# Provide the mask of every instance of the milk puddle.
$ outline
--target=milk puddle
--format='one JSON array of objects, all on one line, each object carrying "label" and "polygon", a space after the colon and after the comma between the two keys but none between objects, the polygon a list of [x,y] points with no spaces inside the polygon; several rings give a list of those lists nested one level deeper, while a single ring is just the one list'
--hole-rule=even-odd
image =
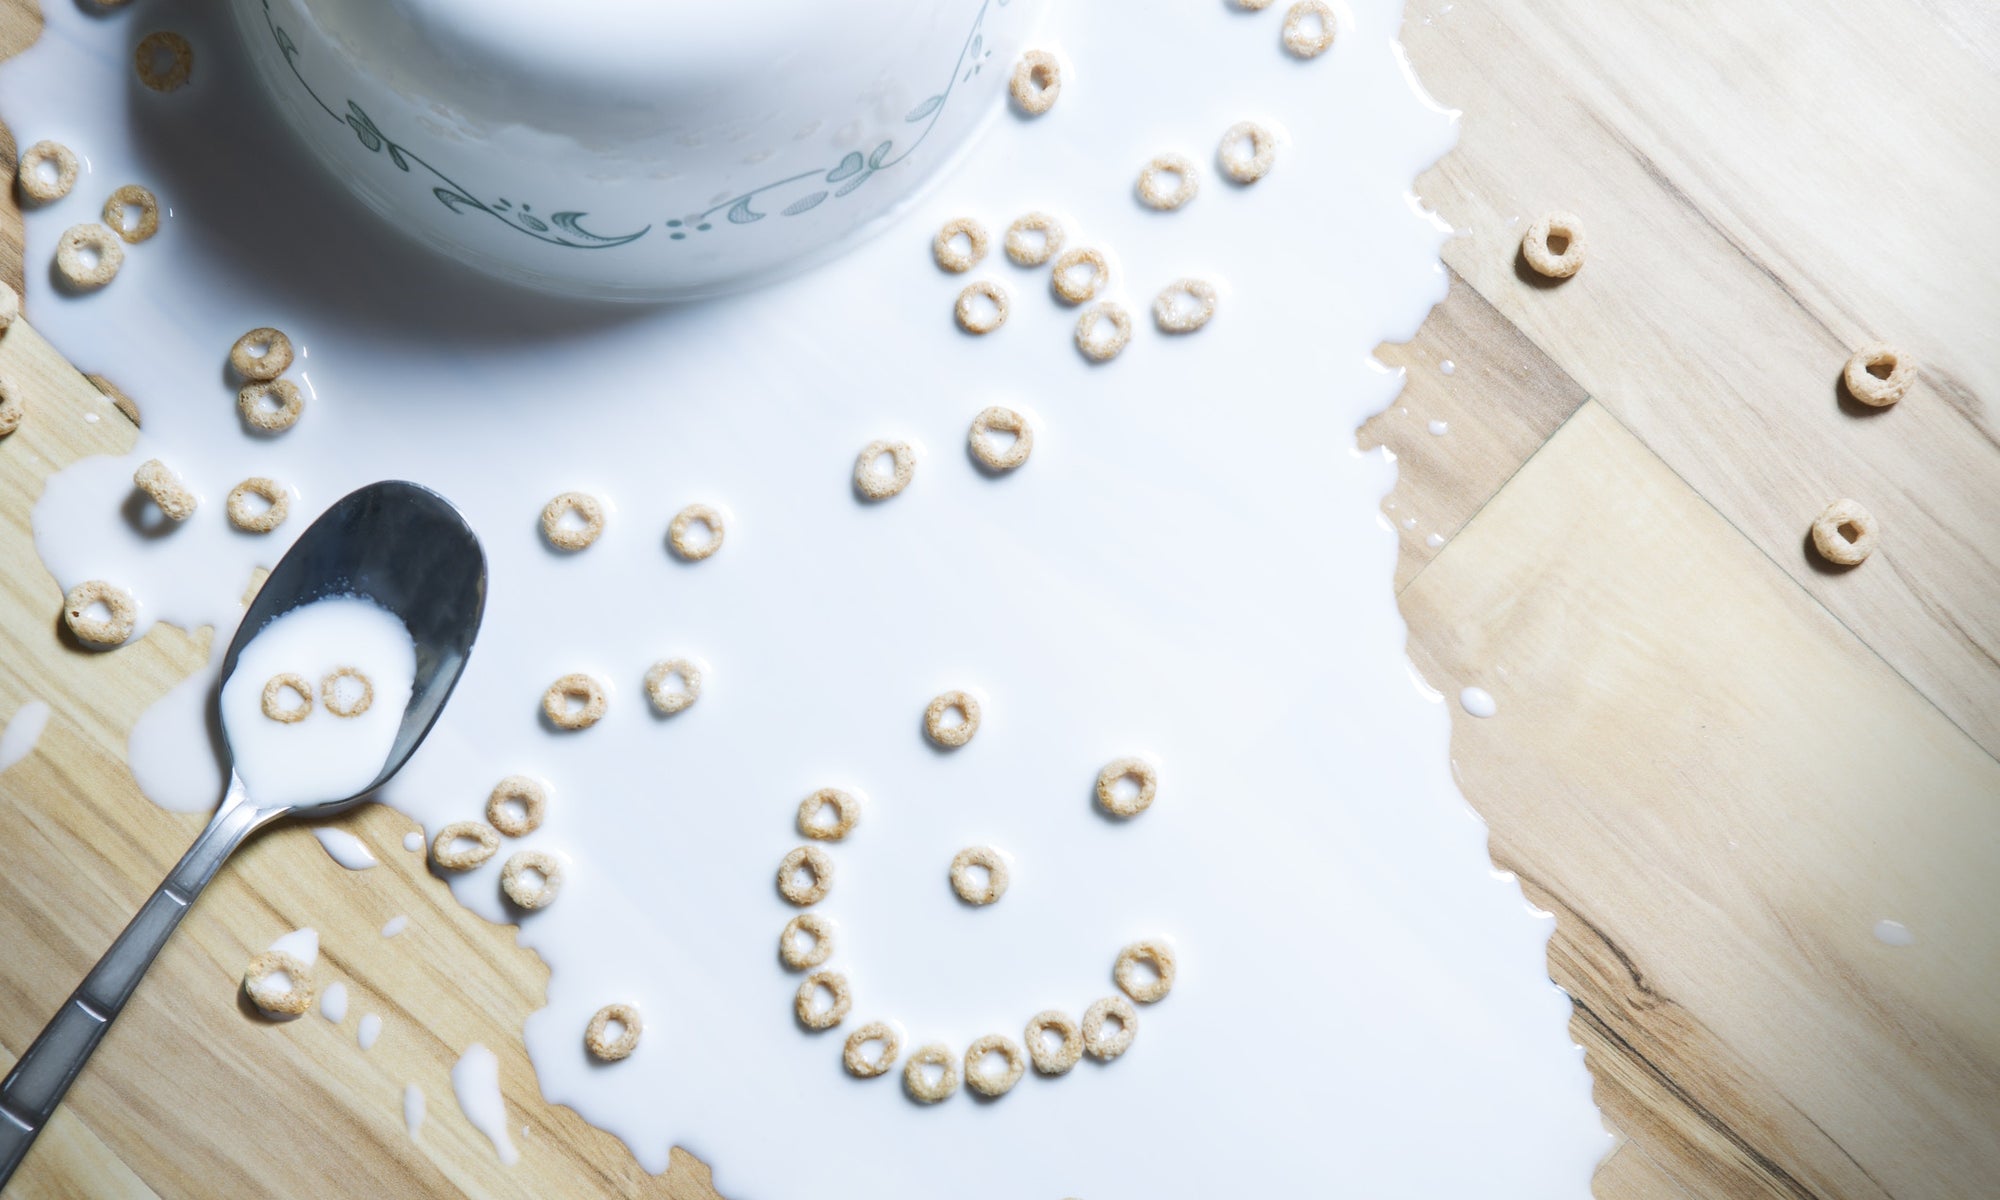
[{"label": "milk puddle", "polygon": [[[1368,354],[1380,340],[1408,338],[1443,291],[1442,228],[1409,197],[1410,182],[1451,144],[1453,121],[1417,93],[1394,40],[1400,4],[1365,0],[1343,8],[1336,48],[1304,63],[1279,50],[1282,6],[1067,4],[1040,37],[1074,65],[1056,109],[1032,122],[1001,113],[972,157],[892,231],[819,271],[749,295],[675,309],[602,309],[513,294],[383,236],[247,102],[232,35],[193,5],[172,12],[197,49],[195,83],[165,96],[129,84],[130,45],[164,16],[94,18],[52,3],[40,44],[0,71],[0,109],[23,142],[59,137],[89,163],[69,199],[27,214],[31,319],[69,357],[136,396],[146,429],[130,456],[81,462],[52,481],[35,514],[38,546],[61,583],[105,577],[139,596],[144,619],[229,630],[247,576],[346,490],[380,478],[414,478],[452,497],[484,540],[492,571],[485,630],[445,718],[384,799],[436,830],[481,815],[492,784],[517,772],[549,781],[544,824],[451,886],[552,964],[548,1003],[524,1029],[546,1101],[571,1105],[659,1171],[676,1142],[706,1160],[732,1198],[1285,1194],[1582,1197],[1607,1141],[1543,955],[1552,924],[1490,867],[1483,830],[1449,780],[1446,708],[1412,682],[1390,584],[1397,543],[1375,518],[1394,467],[1353,451],[1354,429],[1400,387]],[[878,1019],[950,1048],[1109,996],[1118,947],[1147,936],[1173,944],[1179,977],[1117,1061],[1023,1080],[1003,1099],[913,1104],[893,1074],[857,1081],[840,1067],[846,1033]],[[802,1029],[775,943],[792,910],[772,886],[802,797],[830,785],[864,798],[823,903],[855,1008],[833,1031]],[[1117,360],[1093,367],[1070,342],[1077,314],[999,252],[1000,230],[1034,208],[1058,215],[1072,245],[1103,248],[1136,333]],[[68,297],[45,285],[55,238],[128,180],[152,186],[169,215],[104,292]],[[267,324],[292,335],[306,415],[275,439],[245,431],[222,362],[237,334]],[[190,735],[133,737],[136,774],[157,800],[209,804],[221,792],[194,682],[140,723]],[[204,498],[184,527],[147,539],[122,514],[134,465],[157,455]],[[1010,475],[987,476],[965,454],[966,426],[989,403],[1035,413],[1033,457]],[[923,446],[909,490],[882,504],[859,503],[849,481],[856,452],[879,437]],[[1249,118],[1281,133],[1276,168],[1253,187],[1231,185],[1210,164],[1224,129]],[[553,906],[523,915],[500,898],[500,862],[521,848],[557,853],[567,876]],[[593,493],[609,511],[597,545],[563,556],[540,541],[541,505],[568,489]],[[1158,764],[1159,798],[1137,819],[1106,818],[1091,796],[1099,767],[1129,755]],[[251,474],[294,489],[294,517],[267,537],[230,530],[219,497]],[[1202,165],[1201,194],[1178,213],[1152,213],[1132,199],[1139,168],[1169,149]],[[542,690],[571,671],[604,681],[609,714],[589,731],[555,732],[540,716]],[[1176,339],[1151,327],[1153,294],[1183,275],[1215,283],[1220,307],[1205,330]],[[1007,856],[1012,883],[999,904],[963,906],[946,882],[953,854],[983,844]],[[925,702],[952,688],[982,697],[982,726],[969,746],[943,753],[920,732]],[[673,717],[654,716],[641,685],[648,665],[675,656],[708,663],[700,701]],[[589,1062],[580,1039],[593,1012],[618,1001],[644,1014],[640,1047],[615,1066]],[[931,233],[960,214],[983,221],[996,246],[970,274],[948,277],[930,262]],[[691,502],[727,512],[722,551],[692,564],[665,551],[668,519]],[[955,330],[952,300],[974,278],[998,281],[1013,299],[1007,325],[982,339]]]}]

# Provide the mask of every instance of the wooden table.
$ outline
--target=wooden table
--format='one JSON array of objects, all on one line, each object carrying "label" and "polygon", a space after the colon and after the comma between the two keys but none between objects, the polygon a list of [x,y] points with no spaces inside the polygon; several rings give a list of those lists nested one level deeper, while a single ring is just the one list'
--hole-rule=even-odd
[{"label": "wooden table", "polygon": [[[2000,9],[1982,0],[1415,0],[1405,35],[1417,72],[1437,97],[1467,111],[1461,145],[1417,190],[1454,225],[1452,294],[1413,343],[1380,352],[1411,375],[1401,403],[1361,431],[1403,464],[1388,516],[1414,516],[1396,578],[1416,663],[1447,694],[1475,682],[1498,698],[1498,717],[1458,720],[1453,750],[1466,794],[1491,825],[1493,857],[1559,918],[1549,970],[1571,992],[1600,1107],[1625,1140],[1597,1176],[1599,1196],[1968,1197],[2000,1193],[2000,439],[2000,227],[1987,208],[2000,183]],[[545,989],[539,961],[464,909],[408,854],[358,876],[336,867],[300,827],[256,839],[192,914],[16,1182],[20,1197],[277,1194],[710,1195],[705,1167],[685,1155],[660,1179],[642,1174],[615,1140],[541,1100],[517,1032]],[[121,451],[133,435],[125,422],[31,419],[0,451],[0,720],[33,697],[56,708],[35,753],[0,777],[0,1064],[12,1060],[197,829],[140,798],[120,760],[127,728],[154,698],[203,661],[209,635],[162,628],[115,656],[84,654],[57,635],[59,592],[34,555],[26,518],[45,475],[84,454]],[[349,1021],[273,1027],[243,1017],[228,986],[249,952],[310,919],[352,994]],[[510,1171],[453,1110],[447,1070],[472,1039],[496,1049],[523,1162]],[[1875,337],[1898,341],[1924,363],[1910,397],[1879,415],[1840,397],[1835,380],[1850,349]],[[27,326],[15,325],[0,354],[40,412],[110,407]],[[1590,262],[1574,281],[1545,287],[1515,262],[1524,222],[1560,206],[1589,223]],[[1857,571],[1827,569],[1803,544],[1810,519],[1843,494],[1863,500],[1882,520],[1883,547]],[[410,823],[369,807],[350,821],[376,847],[395,847]],[[33,0],[4,0],[0,49],[33,39]],[[424,1085],[434,1114],[413,1143],[398,1098],[406,1079]],[[388,1014],[396,1035],[357,1057],[352,1021],[368,1009]],[[18,213],[0,211],[0,271],[21,284]],[[1872,933],[1881,917],[1908,925],[1916,944],[1891,948]],[[413,920],[394,951],[375,931],[399,911]]]}]

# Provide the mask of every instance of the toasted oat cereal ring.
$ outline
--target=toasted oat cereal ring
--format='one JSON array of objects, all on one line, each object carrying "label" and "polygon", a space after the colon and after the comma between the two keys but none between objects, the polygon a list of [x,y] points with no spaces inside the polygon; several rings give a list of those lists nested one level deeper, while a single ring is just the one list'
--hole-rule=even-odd
[{"label": "toasted oat cereal ring", "polygon": [[1072,305],[1094,299],[1110,280],[1110,268],[1105,256],[1095,248],[1079,247],[1064,252],[1057,258],[1052,269],[1051,284],[1060,299]]},{"label": "toasted oat cereal ring", "polygon": [[142,425],[140,410],[134,401],[108,379],[99,374],[86,374],[85,378],[102,394],[108,398],[116,409],[128,418],[136,428]]},{"label": "toasted oat cereal ring", "polygon": [[[825,897],[829,892],[833,876],[833,865],[831,857],[817,847],[799,846],[787,854],[782,860],[776,876],[779,890],[786,900],[799,907],[809,907]],[[810,877],[810,882],[801,882],[801,872]]]},{"label": "toasted oat cereal ring", "polygon": [[197,505],[196,497],[188,490],[178,476],[159,459],[149,459],[134,472],[134,485],[153,500],[164,516],[176,522],[183,521],[193,514]]},{"label": "toasted oat cereal ring", "polygon": [[[1521,246],[1523,256],[1531,268],[1545,277],[1560,279],[1574,276],[1583,264],[1586,247],[1585,233],[1579,218],[1572,213],[1556,212],[1542,217],[1533,222],[1523,238]],[[1563,247],[1559,252],[1555,247],[1558,243]]]},{"label": "toasted oat cereal ring", "polygon": [[[843,1065],[850,1074],[858,1078],[873,1078],[884,1074],[893,1068],[900,1052],[902,1036],[891,1026],[882,1022],[872,1022],[857,1029],[848,1037],[843,1050]],[[867,1054],[867,1045],[871,1042],[881,1043],[881,1049],[872,1057]]]},{"label": "toasted oat cereal ring", "polygon": [[[1079,1061],[1083,1048],[1083,1038],[1078,1022],[1059,1010],[1046,1010],[1031,1017],[1023,1033],[1029,1056],[1036,1070],[1043,1075],[1059,1076],[1071,1070]],[[1055,1033],[1060,1040],[1052,1047],[1047,1037],[1047,1033]]]},{"label": "toasted oat cereal ring", "polygon": [[1037,211],[1023,215],[1010,224],[1004,237],[1004,248],[1009,260],[1020,266],[1039,266],[1061,251],[1065,238],[1065,230],[1056,217]]},{"label": "toasted oat cereal ring", "polygon": [[[1009,301],[1006,291],[995,282],[988,280],[980,280],[966,286],[960,293],[955,306],[955,317],[960,327],[971,334],[983,335],[992,332],[1005,324],[1009,313]],[[991,303],[991,311],[981,313],[975,301],[983,297]]]},{"label": "toasted oat cereal ring", "polygon": [[[1156,796],[1158,780],[1156,767],[1139,758],[1120,758],[1106,765],[1097,775],[1096,794],[1099,804],[1108,812],[1121,817],[1132,817],[1145,812]],[[1119,795],[1116,786],[1119,781],[1130,778],[1137,786],[1137,793],[1129,798]]]},{"label": "toasted oat cereal ring", "polygon": [[158,92],[170,92],[186,84],[191,76],[193,65],[193,48],[184,36],[175,31],[157,31],[149,34],[139,42],[134,55],[135,68],[139,78],[147,87]]},{"label": "toasted oat cereal ring", "polygon": [[[859,815],[859,803],[853,795],[838,788],[820,788],[801,801],[797,813],[797,826],[801,835],[814,840],[841,841],[856,825]],[[832,823],[822,822],[819,816],[829,810],[833,813]]]},{"label": "toasted oat cereal ring", "polygon": [[[685,560],[699,561],[716,553],[722,546],[725,534],[724,524],[721,514],[712,507],[701,504],[692,504],[680,511],[672,520],[669,527],[669,542],[675,553]],[[704,525],[709,532],[708,540],[698,543],[690,540],[689,534],[696,523]]]},{"label": "toasted oat cereal ring", "polygon": [[[120,187],[106,200],[102,212],[103,223],[114,231],[128,244],[137,244],[146,241],[157,233],[160,221],[160,211],[157,198],[150,190],[140,185],[128,184]],[[138,215],[135,223],[127,225],[127,208],[137,209]]]},{"label": "toasted oat cereal ring", "polygon": [[[991,847],[977,846],[963,849],[954,856],[950,866],[949,875],[952,887],[962,901],[975,906],[985,906],[994,903],[1004,895],[1010,879],[1004,857]],[[984,868],[986,880],[982,884],[973,874],[974,868]]]},{"label": "toasted oat cereal ring", "polygon": [[[470,870],[486,863],[499,849],[499,835],[488,825],[473,820],[449,823],[439,831],[432,843],[432,859],[440,869],[457,872]],[[469,841],[471,846],[460,846]]]},{"label": "toasted oat cereal ring", "polygon": [[[800,1023],[812,1030],[823,1030],[838,1025],[851,1009],[852,999],[850,987],[844,975],[837,971],[816,970],[801,983],[795,998],[795,1012]],[[831,995],[831,1003],[822,1009],[815,1004],[816,995],[822,988]]]},{"label": "toasted oat cereal ring", "polygon": [[1266,8],[1271,4],[1273,0],[1234,0],[1235,7],[1248,11],[1260,11]]},{"label": "toasted oat cereal ring", "polygon": [[39,204],[47,204],[64,198],[72,189],[78,177],[80,161],[66,145],[50,140],[36,142],[21,154],[18,165],[17,182],[20,193],[26,199]]},{"label": "toasted oat cereal ring", "polygon": [[1254,183],[1267,175],[1275,161],[1276,139],[1272,133],[1257,123],[1246,121],[1233,124],[1224,134],[1217,151],[1218,166],[1234,181],[1244,184]]},{"label": "toasted oat cereal ring", "polygon": [[[622,1003],[606,1004],[594,1014],[585,1031],[584,1042],[587,1052],[602,1062],[616,1062],[629,1056],[637,1046],[643,1027],[643,1022],[637,1010],[630,1005]],[[614,1023],[619,1027],[615,1037],[610,1030]]]},{"label": "toasted oat cereal ring", "polygon": [[1138,197],[1148,207],[1162,211],[1176,210],[1195,198],[1199,190],[1199,174],[1193,163],[1182,155],[1170,152],[1157,155],[1142,170],[1136,185]]},{"label": "toasted oat cereal ring", "polygon": [[[581,730],[590,728],[604,716],[608,706],[608,696],[601,684],[588,674],[578,672],[565,675],[556,681],[545,691],[542,702],[543,711],[550,723],[562,730]],[[572,708],[571,700],[578,701],[578,706]]]},{"label": "toasted oat cereal ring", "polygon": [[[1116,1059],[1131,1046],[1138,1028],[1137,1013],[1130,1000],[1120,994],[1094,1002],[1086,1011],[1081,1028],[1083,1049],[1094,1058],[1107,1062]],[[1115,1030],[1106,1027],[1115,1025]]]},{"label": "toasted oat cereal ring", "polygon": [[[924,721],[926,733],[933,742],[941,746],[953,748],[960,747],[969,742],[977,731],[980,721],[980,706],[976,698],[965,692],[954,690],[940,695],[932,699],[925,710]],[[962,718],[957,724],[947,725],[944,720],[946,713],[957,710]]]},{"label": "toasted oat cereal ring", "polygon": [[[900,494],[912,481],[915,462],[915,452],[907,442],[878,440],[866,445],[856,457],[854,469],[854,487],[868,500],[883,500]],[[890,470],[886,472],[877,469],[878,462],[885,454],[891,458]]]},{"label": "toasted oat cereal ring", "polygon": [[[290,498],[285,488],[274,480],[264,477],[252,477],[241,482],[227,495],[226,508],[230,523],[244,532],[267,533],[280,525],[288,514]],[[250,499],[253,495],[267,501],[267,506],[260,511],[254,509]]]},{"label": "toasted oat cereal ring", "polygon": [[510,775],[496,784],[489,795],[485,811],[488,823],[501,834],[515,838],[526,836],[540,826],[545,814],[547,802],[547,786],[537,779],[521,775]]},{"label": "toasted oat cereal ring", "polygon": [[1856,566],[1872,554],[1878,539],[1879,527],[1874,517],[1864,506],[1851,499],[1840,499],[1829,505],[1814,522],[1811,532],[1813,542],[1820,555],[1828,561],[1841,566]]},{"label": "toasted oat cereal ring", "polygon": [[795,916],[782,930],[779,949],[781,961],[788,969],[799,970],[820,966],[831,956],[834,947],[832,923],[817,914],[808,912]]},{"label": "toasted oat cereal ring", "polygon": [[[356,667],[342,666],[322,678],[320,692],[322,705],[337,718],[353,718],[364,714],[372,705],[374,697],[372,681]],[[359,691],[350,698],[342,694],[341,683],[345,680],[352,680],[359,684]]]},{"label": "toasted oat cereal ring", "polygon": [[229,353],[230,364],[242,378],[252,381],[269,381],[277,378],[293,363],[294,348],[287,334],[273,327],[259,327],[246,332],[235,341]]},{"label": "toasted oat cereal ring", "polygon": [[1336,18],[1331,8],[1321,0],[1299,0],[1288,10],[1283,26],[1282,39],[1285,49],[1296,57],[1310,59],[1322,54],[1334,44],[1336,33]]},{"label": "toasted oat cereal ring", "polygon": [[502,891],[512,903],[525,910],[538,910],[552,903],[559,893],[563,880],[562,866],[554,856],[540,850],[523,850],[513,854],[503,863],[501,881]]},{"label": "toasted oat cereal ring", "polygon": [[11,377],[0,377],[0,437],[6,436],[18,429],[25,417],[26,406],[18,387]]},{"label": "toasted oat cereal ring", "polygon": [[9,327],[20,317],[21,301],[19,293],[9,284],[0,280],[0,333]]},{"label": "toasted oat cereal ring", "polygon": [[1842,377],[1849,392],[1856,400],[1873,407],[1886,407],[1894,404],[1904,397],[1915,376],[1915,366],[1899,349],[1887,343],[1877,342],[1861,348],[1846,363]]},{"label": "toasted oat cereal ring", "polygon": [[[1003,1035],[989,1034],[976,1039],[968,1048],[964,1057],[964,1078],[968,1087],[982,1095],[991,1098],[1003,1096],[1020,1080],[1026,1068],[1026,1057],[1018,1044]],[[999,1054],[1006,1064],[998,1075],[985,1071],[985,1060],[992,1054]]]},{"label": "toasted oat cereal ring", "polygon": [[[64,621],[78,641],[97,646],[117,646],[129,639],[135,628],[137,612],[136,604],[130,593],[103,580],[90,580],[76,585],[65,596]],[[102,618],[87,616],[89,609],[98,604],[104,605],[107,615]]]},{"label": "toasted oat cereal ring", "polygon": [[65,282],[74,290],[85,291],[100,289],[113,280],[122,265],[124,254],[123,247],[117,235],[103,225],[85,223],[72,226],[61,235],[56,250],[56,267]]},{"label": "toasted oat cereal ring", "polygon": [[302,414],[305,400],[301,389],[289,379],[276,379],[249,383],[238,390],[238,409],[244,421],[253,428],[265,433],[278,433],[290,428]]},{"label": "toasted oat cereal ring", "polygon": [[[946,222],[935,236],[933,247],[934,257],[940,268],[953,273],[961,273],[968,270],[983,259],[989,246],[988,234],[981,223],[971,218],[959,217]],[[957,240],[961,236],[966,240],[967,249],[958,249]]]},{"label": "toasted oat cereal ring", "polygon": [[[683,658],[673,658],[654,663],[644,677],[644,685],[650,700],[658,712],[664,715],[676,714],[693,705],[700,697],[703,683],[703,672],[697,663]],[[681,681],[678,687],[670,686],[675,677]]]},{"label": "toasted oat cereal ring", "polygon": [[[990,406],[976,415],[969,429],[968,444],[970,451],[981,464],[993,471],[1011,471],[1026,462],[1033,448],[1034,438],[1032,427],[1018,412],[1001,406]],[[992,436],[995,431],[1013,434],[1012,443],[1002,448]]]},{"label": "toasted oat cereal ring", "polygon": [[[314,702],[312,685],[307,679],[294,673],[280,673],[267,681],[262,692],[261,705],[263,713],[268,719],[287,724],[301,721],[311,714]],[[288,691],[296,697],[296,703],[285,703],[285,695]]]},{"label": "toasted oat cereal ring", "polygon": [[1063,81],[1060,64],[1053,54],[1044,50],[1032,49],[1024,53],[1012,73],[1009,87],[1012,98],[1025,114],[1039,115],[1049,110],[1060,96]]},{"label": "toasted oat cereal ring", "polygon": [[[555,548],[566,551],[579,551],[591,545],[602,534],[605,519],[602,504],[594,497],[583,492],[569,491],[556,496],[545,505],[541,515],[541,526],[546,539]],[[583,523],[575,528],[565,524],[564,517],[574,513]]]},{"label": "toasted oat cereal ring", "polygon": [[[250,959],[243,976],[243,990],[259,1010],[269,1015],[296,1016],[308,1011],[314,999],[314,981],[311,968],[292,954],[279,950],[267,950]],[[281,976],[286,980],[286,986],[281,990],[272,986],[276,978]]]},{"label": "toasted oat cereal ring", "polygon": [[[1131,999],[1140,1003],[1154,1003],[1168,995],[1175,981],[1177,966],[1171,947],[1162,942],[1148,939],[1127,945],[1120,952],[1114,965],[1114,978],[1117,985]],[[1149,963],[1155,976],[1149,979],[1142,974],[1141,967]]]},{"label": "toasted oat cereal ring", "polygon": [[1192,278],[1182,278],[1164,288],[1154,300],[1153,313],[1156,324],[1162,331],[1170,333],[1188,333],[1202,328],[1214,314],[1217,301],[1217,289],[1205,281]]},{"label": "toasted oat cereal ring", "polygon": [[[956,1092],[959,1082],[957,1065],[949,1049],[940,1043],[931,1043],[918,1048],[905,1063],[903,1079],[906,1092],[919,1103],[932,1104],[945,1100]],[[934,1081],[927,1072],[926,1068],[938,1068],[941,1073]]]},{"label": "toasted oat cereal ring", "polygon": [[[1075,342],[1080,352],[1094,361],[1103,362],[1115,358],[1129,343],[1132,331],[1131,319],[1122,306],[1110,301],[1103,301],[1093,305],[1082,313],[1075,329]],[[1111,333],[1100,337],[1099,326],[1108,323]]]}]

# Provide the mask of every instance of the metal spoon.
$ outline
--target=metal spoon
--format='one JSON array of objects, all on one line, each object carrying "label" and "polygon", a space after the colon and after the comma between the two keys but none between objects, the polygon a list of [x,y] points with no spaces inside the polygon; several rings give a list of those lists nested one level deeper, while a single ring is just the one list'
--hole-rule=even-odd
[{"label": "metal spoon", "polygon": [[231,768],[226,794],[206,829],[0,1084],[0,1187],[4,1187],[89,1056],[195,898],[231,853],[259,828],[285,815],[336,813],[360,802],[397,772],[429,731],[462,672],[482,618],[486,580],[485,560],[478,540],[454,508],[436,493],[408,482],[382,482],[354,491],[327,511],[304,532],[269,575],[243,618],[222,664],[219,686],[226,685],[246,644],[270,621],[304,604],[332,595],[365,595],[402,619],[416,643],[416,677],[398,733],[379,774],[354,796],[268,808],[258,805]]}]

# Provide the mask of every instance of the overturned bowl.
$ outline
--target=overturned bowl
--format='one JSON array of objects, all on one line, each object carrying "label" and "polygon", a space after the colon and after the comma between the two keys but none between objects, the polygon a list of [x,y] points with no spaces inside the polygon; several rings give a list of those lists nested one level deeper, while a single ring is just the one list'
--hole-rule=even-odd
[{"label": "overturned bowl", "polygon": [[539,288],[568,294],[641,300],[682,298],[730,290],[820,259],[885,221],[924,186],[1004,103],[1007,76],[1046,0],[567,0],[235,0],[232,7],[259,78],[282,116],[342,182],[395,227],[468,265]]}]

